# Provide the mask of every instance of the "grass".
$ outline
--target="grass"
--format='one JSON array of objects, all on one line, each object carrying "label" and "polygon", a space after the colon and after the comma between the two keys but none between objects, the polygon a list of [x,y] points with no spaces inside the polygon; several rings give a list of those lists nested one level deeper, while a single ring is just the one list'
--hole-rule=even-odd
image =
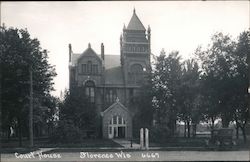
[{"label": "grass", "polygon": [[39,149],[35,147],[33,148],[7,148],[1,149],[1,153],[14,153],[18,152],[20,154],[24,154],[32,152],[37,150]]},{"label": "grass", "polygon": [[[118,147],[122,147],[122,146],[116,143],[111,140],[107,139],[85,139],[80,142],[76,143],[54,143],[48,140],[50,139],[47,138],[37,138],[39,139],[34,139],[34,148],[43,148],[41,147],[48,148],[93,148],[108,147],[113,148]],[[18,149],[22,151],[23,150],[29,150],[29,140],[27,139],[23,139],[21,148],[19,145],[19,143],[17,139],[13,139],[11,140],[1,140],[1,145],[4,151],[5,150],[13,150]]]},{"label": "grass", "polygon": [[206,145],[205,139],[206,140],[208,140],[208,138],[188,138],[178,137],[174,137],[172,138],[167,138],[163,141],[151,141],[150,145],[148,146],[155,147],[205,147]]},{"label": "grass", "polygon": [[[1,140],[2,149],[1,150],[2,153],[13,153],[17,152],[22,153],[26,153],[37,150],[39,148],[56,148],[51,152],[71,152],[90,151],[102,151],[102,147],[108,148],[109,151],[117,151],[117,147],[121,148],[122,146],[108,139],[85,139],[80,142],[76,143],[54,143],[50,142],[48,138],[35,138],[34,143],[34,147],[29,149],[29,143],[28,139],[24,139],[22,147],[18,146],[18,139],[13,139],[9,141],[5,140]],[[176,137],[171,138],[167,138],[163,141],[150,141],[149,146],[153,149],[159,147],[159,150],[174,151],[174,150],[178,151],[185,150],[202,150],[206,151],[213,150],[218,150],[218,147],[212,146],[213,145],[207,146],[205,140],[207,140],[210,138],[200,137],[192,138]],[[232,150],[245,150],[250,148],[250,142],[248,139],[248,143],[244,143],[243,140],[237,140],[237,145],[227,149]],[[139,143],[139,139],[134,139],[134,142]],[[223,150],[228,148],[222,148]]]},{"label": "grass", "polygon": [[247,143],[242,142],[244,141],[242,140],[233,140],[236,141],[236,145],[217,146],[218,145],[212,144],[211,143],[208,145],[206,144],[206,140],[208,140],[211,138],[203,137],[190,138],[178,137],[173,137],[171,138],[167,138],[163,141],[151,141],[149,144],[150,147],[162,147],[163,150],[174,150],[178,151],[185,150],[200,150],[209,151],[209,150],[213,151],[218,150],[216,151],[222,150],[226,151],[227,150],[236,150],[234,151],[241,150],[249,150],[250,148],[250,143],[249,139]]},{"label": "grass", "polygon": [[58,143],[50,144],[46,144],[46,147],[59,147],[76,148],[93,148],[106,147],[110,147],[112,148],[116,147],[120,147],[122,146],[116,143],[111,140],[107,139],[85,139],[80,142],[78,143]]}]

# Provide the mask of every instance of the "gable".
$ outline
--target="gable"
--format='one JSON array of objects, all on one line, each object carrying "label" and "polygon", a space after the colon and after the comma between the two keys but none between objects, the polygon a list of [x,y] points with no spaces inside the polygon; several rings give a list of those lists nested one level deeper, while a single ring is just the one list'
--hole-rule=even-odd
[{"label": "gable", "polygon": [[97,60],[100,64],[102,62],[101,58],[97,55],[95,51],[90,47],[88,48],[78,57],[77,61],[78,63],[82,61],[81,60],[85,59],[86,58],[91,58]]},{"label": "gable", "polygon": [[111,114],[116,113],[120,112],[121,114],[124,113],[129,113],[127,114],[131,115],[128,109],[118,101],[117,101],[113,104],[103,112],[103,115],[108,114],[110,114],[111,110],[113,113]]}]

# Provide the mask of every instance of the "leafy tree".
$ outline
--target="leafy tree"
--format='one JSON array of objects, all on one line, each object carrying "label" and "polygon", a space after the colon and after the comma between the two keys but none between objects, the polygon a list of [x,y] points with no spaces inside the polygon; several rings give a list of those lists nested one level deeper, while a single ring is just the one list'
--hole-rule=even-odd
[{"label": "leafy tree", "polygon": [[204,106],[207,108],[205,113],[207,117],[211,118],[212,122],[212,127],[216,117],[222,117],[222,123],[223,127],[228,127],[229,122],[232,120],[233,113],[232,112],[232,107],[229,102],[232,95],[233,95],[229,89],[232,85],[232,78],[235,73],[235,67],[233,64],[234,59],[233,55],[236,46],[235,42],[231,40],[230,36],[219,33],[215,33],[212,38],[212,44],[204,51],[198,52],[199,58],[201,59],[202,63],[203,74],[202,78],[203,90],[203,96],[207,98],[208,100],[204,102]]},{"label": "leafy tree", "polygon": [[250,43],[249,30],[241,33],[237,41],[232,41],[230,37],[221,33],[216,33],[212,38],[212,44],[205,51],[199,50],[196,51],[202,63],[203,73],[201,81],[201,86],[203,101],[204,112],[204,116],[212,119],[212,124],[217,117],[219,117],[222,119],[222,126],[227,127],[230,121],[236,121],[236,129],[241,128],[244,138],[246,142],[245,127],[249,119],[248,96],[247,92],[249,80],[248,79],[249,72],[248,71],[247,56],[250,51]]},{"label": "leafy tree", "polygon": [[40,102],[42,97],[46,97],[53,88],[53,84],[52,79],[56,75],[54,67],[48,63],[48,51],[41,48],[38,40],[30,38],[30,36],[27,30],[20,29],[8,28],[2,26],[0,29],[1,38],[0,41],[0,48],[1,54],[0,58],[1,62],[1,69],[2,79],[1,77],[2,89],[1,93],[2,99],[2,126],[3,130],[7,131],[11,126],[13,127],[17,124],[20,144],[22,135],[26,131],[21,131],[27,127],[27,119],[29,103],[29,87],[30,83],[29,80],[30,70],[32,70],[33,76],[33,81],[34,97],[35,101]]},{"label": "leafy tree", "polygon": [[[77,136],[81,137],[81,133],[86,132],[93,132],[97,135],[98,124],[100,124],[96,121],[98,121],[96,109],[95,105],[91,103],[85,94],[84,87],[75,87],[77,88],[73,88],[69,93],[69,91],[65,93],[65,97],[63,102],[59,105],[59,126],[57,131],[57,135],[59,136],[63,135],[61,141],[73,141],[77,139],[73,138]],[[66,129],[66,127],[64,127],[64,124],[68,125],[67,129],[68,128],[73,128],[70,130]],[[75,134],[73,136],[69,136],[70,132],[71,133]]]},{"label": "leafy tree", "polygon": [[[179,114],[180,119],[185,122],[185,127],[187,126],[188,130],[188,137],[190,137],[191,128],[191,122],[194,126],[193,129],[195,133],[196,124],[200,123],[199,122],[200,115],[199,111],[200,107],[199,96],[199,84],[200,72],[199,70],[198,63],[193,59],[189,60],[184,61],[183,66],[181,83],[180,88],[182,94],[180,97],[181,99],[179,103],[183,105],[180,107]],[[184,134],[185,137],[186,135],[186,130],[185,128]]]},{"label": "leafy tree", "polygon": [[248,87],[249,80],[248,76],[249,74],[248,69],[247,56],[250,52],[250,31],[245,31],[240,34],[240,35],[237,42],[237,47],[234,55],[234,59],[235,73],[233,77],[232,81],[234,85],[231,88],[232,91],[234,95],[233,95],[231,100],[231,104],[233,108],[233,117],[236,123],[237,135],[238,137],[238,128],[240,128],[243,134],[244,139],[246,142],[246,136],[245,127],[247,123],[249,120],[249,109],[248,105],[249,100]]},{"label": "leafy tree", "polygon": [[164,127],[168,129],[171,135],[174,135],[177,117],[177,113],[179,108],[179,102],[181,94],[180,88],[181,76],[181,66],[180,59],[181,59],[178,52],[173,52],[166,56],[164,51],[162,51],[156,62],[155,69],[153,76],[153,86],[155,94],[154,95],[154,104],[156,108],[156,118],[157,122],[156,123],[159,127],[164,128]]},{"label": "leafy tree", "polygon": [[134,102],[131,104],[135,105],[136,109],[135,114],[133,118],[134,119],[133,121],[134,125],[133,127],[134,131],[133,135],[138,135],[139,132],[137,131],[141,128],[150,128],[152,127],[154,111],[152,100],[153,100],[153,92],[152,77],[150,73],[145,79],[146,79],[146,81],[140,89],[139,92],[140,92],[139,95],[131,100]]},{"label": "leafy tree", "polygon": [[43,135],[42,129],[48,131],[46,131],[49,136],[53,134],[53,130],[55,129],[58,119],[58,113],[59,99],[50,95],[48,95],[40,99],[40,102],[35,101],[34,106],[36,108],[34,111],[34,131],[35,136],[39,136]]}]

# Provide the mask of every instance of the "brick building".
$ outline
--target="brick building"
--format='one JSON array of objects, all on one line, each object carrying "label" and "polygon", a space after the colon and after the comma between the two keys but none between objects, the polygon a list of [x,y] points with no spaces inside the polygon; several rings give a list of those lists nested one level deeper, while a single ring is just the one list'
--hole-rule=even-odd
[{"label": "brick building", "polygon": [[134,112],[133,98],[138,95],[139,89],[145,79],[145,76],[151,71],[150,58],[151,51],[150,46],[151,31],[149,26],[147,31],[137,15],[135,9],[129,23],[129,24],[123,28],[123,32],[120,37],[120,55],[112,55],[104,53],[104,43],[101,44],[101,53],[98,54],[92,49],[90,43],[87,49],[82,53],[74,53],[70,43],[69,48],[69,80],[70,88],[83,86],[85,88],[85,92],[91,102],[96,105],[99,113],[101,130],[103,138],[132,138],[132,127],[133,125],[132,120]]}]

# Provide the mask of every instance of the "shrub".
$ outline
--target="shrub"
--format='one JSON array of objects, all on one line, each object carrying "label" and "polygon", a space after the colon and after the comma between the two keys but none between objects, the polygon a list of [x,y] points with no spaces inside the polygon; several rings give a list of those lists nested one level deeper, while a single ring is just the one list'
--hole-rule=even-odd
[{"label": "shrub", "polygon": [[151,130],[150,137],[151,141],[159,142],[160,141],[164,141],[169,137],[171,136],[171,132],[169,128],[167,127],[162,126],[158,126],[156,127],[152,127]]},{"label": "shrub", "polygon": [[81,140],[81,132],[79,128],[75,126],[72,120],[61,120],[63,121],[59,121],[58,126],[56,129],[55,133],[52,135],[51,140],[57,143],[59,142],[62,143],[73,143],[80,142]]}]

